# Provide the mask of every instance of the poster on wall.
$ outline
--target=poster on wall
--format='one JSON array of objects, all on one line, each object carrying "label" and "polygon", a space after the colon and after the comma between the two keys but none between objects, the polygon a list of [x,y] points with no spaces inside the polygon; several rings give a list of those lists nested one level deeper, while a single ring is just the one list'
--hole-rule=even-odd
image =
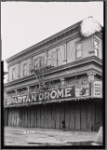
[{"label": "poster on wall", "polygon": [[94,94],[93,92],[94,97],[97,97],[102,98],[102,82],[100,81],[94,81]]},{"label": "poster on wall", "polygon": [[82,85],[76,85],[75,88],[75,97],[88,96],[90,95],[90,84],[84,84]]}]

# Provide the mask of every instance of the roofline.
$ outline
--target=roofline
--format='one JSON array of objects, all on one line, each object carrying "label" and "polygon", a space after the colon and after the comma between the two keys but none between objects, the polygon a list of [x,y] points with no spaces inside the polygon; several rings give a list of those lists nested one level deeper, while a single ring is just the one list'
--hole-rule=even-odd
[{"label": "roofline", "polygon": [[[14,59],[21,56],[21,55],[26,54],[30,51],[31,52],[36,48],[37,48],[43,45],[44,44],[48,43],[49,41],[53,41],[57,38],[64,34],[65,34],[70,31],[74,30],[75,28],[80,27],[80,25],[84,19],[80,21],[64,29],[59,32],[58,32],[55,34],[39,42],[38,43],[31,46],[27,48],[16,54],[12,56],[7,59],[6,60],[7,63],[9,63]],[[100,31],[100,34],[102,34],[102,31]],[[104,28],[100,25],[102,28],[102,29]]]},{"label": "roofline", "polygon": [[39,47],[39,46],[48,42],[52,40],[53,40],[59,36],[62,36],[60,35],[65,34],[71,30],[72,30],[80,26],[80,23],[83,21],[80,21],[72,25],[67,28],[66,28],[63,30],[62,30],[59,32],[41,41],[36,44],[33,45],[27,48],[16,54],[12,56],[7,59],[6,60],[7,63],[13,59],[15,57],[16,58],[23,54],[28,52],[29,50],[33,50],[35,48]]}]

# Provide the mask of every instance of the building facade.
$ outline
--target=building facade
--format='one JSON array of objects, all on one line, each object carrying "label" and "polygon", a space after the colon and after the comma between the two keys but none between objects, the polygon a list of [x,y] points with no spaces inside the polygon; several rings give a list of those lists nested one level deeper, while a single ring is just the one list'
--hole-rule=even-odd
[{"label": "building facade", "polygon": [[88,131],[97,130],[101,126],[103,122],[102,115],[102,99],[103,101],[102,92],[102,31],[95,32],[88,36],[83,36],[80,31],[83,20],[64,30],[34,45],[7,59],[8,67],[8,83],[5,84],[4,109],[4,122],[6,126],[28,127],[43,128],[63,129],[63,121],[65,124],[66,130],[84,130]]}]

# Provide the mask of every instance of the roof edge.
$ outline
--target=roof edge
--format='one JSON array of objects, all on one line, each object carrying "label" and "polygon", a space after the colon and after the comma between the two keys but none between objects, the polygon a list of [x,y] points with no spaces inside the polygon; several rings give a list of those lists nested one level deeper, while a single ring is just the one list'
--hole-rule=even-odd
[{"label": "roof edge", "polygon": [[29,47],[14,55],[6,59],[6,61],[7,63],[11,61],[13,59],[18,57],[23,54],[28,52],[29,50],[33,50],[33,49],[38,47],[39,46],[48,42],[55,38],[59,37],[57,36],[61,36],[61,35],[66,33],[70,31],[71,30],[75,29],[75,28],[80,26],[80,23],[83,21],[80,21],[64,29],[59,32],[58,32],[51,36],[33,45]]}]

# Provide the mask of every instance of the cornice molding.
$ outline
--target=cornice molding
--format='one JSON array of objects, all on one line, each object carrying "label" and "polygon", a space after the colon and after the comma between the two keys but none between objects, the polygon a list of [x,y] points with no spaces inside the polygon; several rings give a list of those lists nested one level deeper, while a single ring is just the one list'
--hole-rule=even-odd
[{"label": "cornice molding", "polygon": [[16,59],[15,59],[8,64],[8,67],[10,67],[20,62],[21,61],[23,61],[29,59],[31,57],[41,54],[45,52],[47,52],[47,51],[59,46],[64,44],[69,41],[74,39],[75,38],[80,37],[80,33],[78,31],[77,33],[75,32],[76,33],[71,35],[64,37],[66,38],[61,38],[61,39],[47,45],[42,48],[38,48],[37,51],[35,48],[34,51],[30,51],[26,54],[28,55],[24,55],[24,54],[19,57]]},{"label": "cornice molding", "polygon": [[73,30],[77,28],[78,31],[81,21],[77,23],[59,32],[53,35],[38,43],[22,51],[11,57],[6,60],[7,63],[9,63],[15,59],[23,55],[27,55],[25,54],[29,53],[29,50],[31,52],[38,49],[38,48],[43,47],[46,45],[47,45],[54,42],[55,41],[64,37],[67,36],[68,33],[68,35],[72,33],[71,32],[75,31]]},{"label": "cornice molding", "polygon": [[[83,97],[69,98],[64,98],[57,100],[56,99],[54,100],[40,101],[32,102],[28,104],[29,103],[25,104],[21,104],[6,106],[4,106],[5,110],[7,108],[20,107],[29,107],[33,105],[33,106],[36,105],[41,105],[53,103],[57,103],[58,104],[59,103],[71,101],[76,101],[76,102],[85,100],[86,101],[90,101],[88,100],[95,101],[95,97],[91,96],[86,96],[88,97]],[[101,101],[102,99],[101,98],[97,98],[97,100]]]},{"label": "cornice molding", "polygon": [[[79,68],[84,65],[84,66],[88,64],[93,64],[93,63],[100,67],[102,70],[102,61],[98,58],[96,56],[93,56],[86,58],[76,61],[72,62],[68,64],[66,64],[62,66],[57,67],[49,69],[48,68],[44,74],[46,76],[50,76],[51,74],[55,74],[56,72],[59,73],[57,72],[62,72],[71,68],[73,69],[74,68],[78,68],[79,66]],[[31,75],[18,79],[5,84],[5,88],[16,84],[19,84],[26,81],[32,80],[36,79],[35,78],[34,74],[31,74]]]}]

